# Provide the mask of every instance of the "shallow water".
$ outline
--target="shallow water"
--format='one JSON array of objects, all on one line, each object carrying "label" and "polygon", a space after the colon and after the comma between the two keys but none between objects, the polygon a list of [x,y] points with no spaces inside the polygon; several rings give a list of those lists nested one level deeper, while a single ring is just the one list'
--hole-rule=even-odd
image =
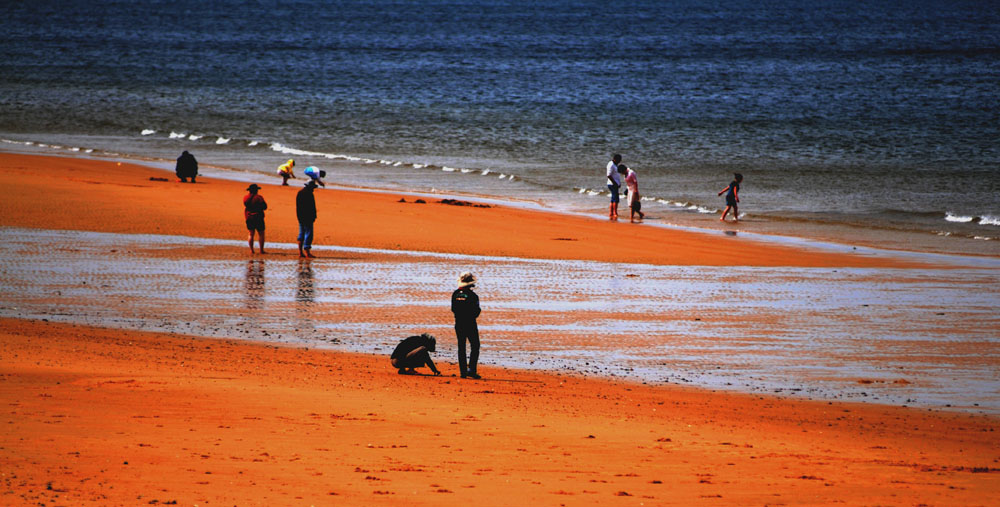
[{"label": "shallow water", "polygon": [[[940,269],[827,269],[624,265],[582,261],[557,261],[398,252],[317,246],[318,260],[304,261],[278,254],[244,260],[177,259],[167,255],[172,249],[193,247],[244,248],[243,241],[0,228],[0,312],[1,316],[283,343],[387,355],[400,338],[426,331],[439,337],[438,361],[453,361],[454,350],[448,301],[456,273],[467,269],[478,273],[484,312],[480,322],[483,344],[482,363],[625,378],[651,383],[681,383],[716,389],[775,393],[818,399],[844,399],[1000,413],[1000,318],[996,314],[1000,273],[996,265]],[[272,244],[272,249],[294,249],[293,245]]]}]

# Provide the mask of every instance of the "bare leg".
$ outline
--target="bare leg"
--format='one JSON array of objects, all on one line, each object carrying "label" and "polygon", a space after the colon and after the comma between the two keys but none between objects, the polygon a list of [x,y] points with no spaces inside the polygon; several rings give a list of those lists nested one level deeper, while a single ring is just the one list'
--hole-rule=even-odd
[{"label": "bare leg", "polygon": [[266,253],[264,249],[265,239],[265,233],[263,230],[259,230],[261,231],[258,231],[259,235],[259,241],[260,251],[261,255]]},{"label": "bare leg", "polygon": [[254,246],[254,239],[255,231],[251,229],[249,233],[248,243],[251,251],[251,254],[255,253]]},{"label": "bare leg", "polygon": [[725,219],[731,208],[731,206],[727,206],[724,211],[722,216],[720,219],[720,221],[725,221]]},{"label": "bare leg", "polygon": [[733,212],[734,222],[738,222],[739,220],[738,205],[734,205],[733,208]]}]

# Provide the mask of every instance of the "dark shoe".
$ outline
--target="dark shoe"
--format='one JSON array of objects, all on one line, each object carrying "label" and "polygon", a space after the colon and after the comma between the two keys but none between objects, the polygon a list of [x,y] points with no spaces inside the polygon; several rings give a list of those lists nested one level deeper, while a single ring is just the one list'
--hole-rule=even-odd
[{"label": "dark shoe", "polygon": [[404,368],[399,368],[397,373],[401,375],[403,375],[407,374],[406,369]]},{"label": "dark shoe", "polygon": [[470,372],[466,375],[470,378],[477,379],[481,379],[481,376],[474,372]]}]

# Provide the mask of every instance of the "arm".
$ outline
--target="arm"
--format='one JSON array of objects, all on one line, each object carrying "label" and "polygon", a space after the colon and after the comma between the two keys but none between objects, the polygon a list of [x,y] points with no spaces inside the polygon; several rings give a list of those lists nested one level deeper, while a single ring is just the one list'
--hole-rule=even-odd
[{"label": "arm", "polygon": [[434,363],[428,354],[426,358],[426,364],[431,370],[435,376],[437,376],[441,375],[441,373],[436,367]]},{"label": "arm", "polygon": [[727,187],[720,191],[717,195],[721,196],[721,195],[729,190],[730,186],[727,186]]}]

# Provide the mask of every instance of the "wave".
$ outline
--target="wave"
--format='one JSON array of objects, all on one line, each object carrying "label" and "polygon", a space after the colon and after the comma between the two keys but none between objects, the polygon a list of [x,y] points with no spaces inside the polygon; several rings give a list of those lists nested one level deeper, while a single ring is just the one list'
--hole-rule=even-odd
[{"label": "wave", "polygon": [[982,225],[1000,226],[1000,217],[991,215],[985,215],[980,217],[979,218],[979,224]]},{"label": "wave", "polygon": [[973,216],[961,215],[956,215],[949,212],[945,215],[945,220],[950,222],[967,223],[971,222],[977,218]]},{"label": "wave", "polygon": [[978,216],[970,215],[963,215],[955,214],[951,212],[946,212],[944,219],[949,222],[962,223],[973,223],[985,226],[1000,226],[1000,217],[993,215],[982,215]]}]

